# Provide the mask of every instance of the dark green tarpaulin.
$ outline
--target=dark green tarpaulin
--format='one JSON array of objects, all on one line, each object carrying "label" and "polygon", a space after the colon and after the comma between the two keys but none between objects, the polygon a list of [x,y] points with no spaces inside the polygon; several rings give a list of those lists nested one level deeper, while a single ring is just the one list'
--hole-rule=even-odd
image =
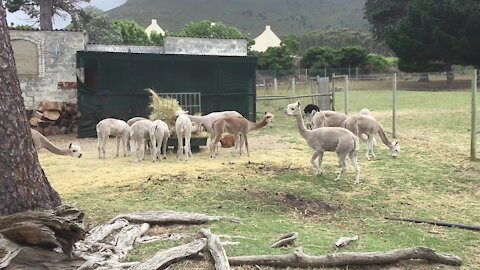
[{"label": "dark green tarpaulin", "polygon": [[79,51],[77,55],[77,68],[84,73],[84,80],[77,78],[78,96],[78,106],[82,114],[78,125],[79,129],[78,134],[80,138],[96,136],[95,126],[102,119],[112,117],[126,120],[135,116],[148,116],[148,109],[149,95],[144,89],[151,88],[160,93],[189,92],[201,92],[202,113],[206,114],[215,111],[236,110],[250,120],[255,121],[255,73],[257,61],[256,57],[195,56],[187,55],[169,55],[97,52]]}]

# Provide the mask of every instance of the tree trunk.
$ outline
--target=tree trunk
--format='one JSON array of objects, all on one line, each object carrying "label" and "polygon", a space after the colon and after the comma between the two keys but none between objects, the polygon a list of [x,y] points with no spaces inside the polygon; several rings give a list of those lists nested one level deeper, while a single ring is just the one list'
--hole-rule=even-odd
[{"label": "tree trunk", "polygon": [[53,17],[53,0],[40,0],[39,6],[40,8],[40,28],[43,30],[53,30],[53,25],[52,21]]},{"label": "tree trunk", "polygon": [[452,69],[452,65],[447,65],[447,70],[446,74],[447,80],[447,85],[449,89],[452,89],[453,87],[454,77],[454,73]]},{"label": "tree trunk", "polygon": [[1,140],[0,147],[0,215],[4,215],[29,210],[50,209],[61,204],[59,194],[53,190],[40,166],[27,120],[19,83],[7,26],[5,9],[0,1],[0,136]]}]

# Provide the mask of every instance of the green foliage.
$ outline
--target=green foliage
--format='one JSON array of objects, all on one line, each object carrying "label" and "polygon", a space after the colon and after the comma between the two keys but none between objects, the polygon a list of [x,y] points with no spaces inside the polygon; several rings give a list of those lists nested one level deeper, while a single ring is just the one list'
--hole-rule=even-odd
[{"label": "green foliage", "polygon": [[29,25],[15,25],[17,26],[12,27],[13,29],[18,30],[35,30],[35,28]]},{"label": "green foliage", "polygon": [[423,71],[444,70],[454,64],[480,66],[480,60],[480,38],[476,32],[480,27],[480,2],[473,0],[456,1],[452,0],[411,0],[407,12],[407,16],[396,25],[388,29],[385,36],[388,44],[400,59],[399,68],[408,71]]},{"label": "green foliage", "polygon": [[94,43],[109,44],[122,44],[123,42],[121,33],[119,28],[116,27],[113,21],[109,17],[108,15],[101,10],[92,6],[88,6],[90,7],[86,7],[80,16],[77,21],[74,21],[71,27],[75,29],[85,30],[88,36],[90,42]]},{"label": "green foliage", "polygon": [[282,39],[282,44],[285,45],[290,52],[295,55],[299,52],[300,48],[300,40],[295,36],[287,36],[283,38]]},{"label": "green foliage", "polygon": [[[91,1],[89,0],[52,0],[53,7],[52,14],[64,18],[71,17],[73,21],[77,20],[82,12],[81,4],[88,3]],[[5,8],[10,12],[24,11],[30,18],[40,19],[40,10],[39,5],[41,0],[5,0]]]},{"label": "green foliage", "polygon": [[345,47],[337,51],[338,56],[339,60],[338,63],[340,66],[338,67],[349,67],[347,66],[356,67],[366,65],[368,52],[364,48],[358,47]]},{"label": "green foliage", "polygon": [[125,45],[151,45],[151,42],[144,30],[144,28],[139,25],[135,22],[131,20],[126,19],[124,20],[118,20],[114,22],[115,26],[119,29],[122,39],[122,43]]},{"label": "green foliage", "polygon": [[151,31],[150,37],[149,37],[152,44],[158,46],[163,46],[164,44],[164,36],[161,34],[154,31],[152,33]]},{"label": "green foliage", "polygon": [[365,2],[364,11],[365,19],[367,19],[370,24],[370,28],[372,32],[377,40],[383,40],[384,38],[385,29],[392,25],[396,24],[400,20],[406,16],[407,7],[410,1],[411,0],[368,0]]},{"label": "green foliage", "polygon": [[258,59],[258,69],[271,70],[276,70],[281,73],[282,72],[286,72],[290,71],[293,67],[293,55],[286,46],[283,45],[279,47],[269,47],[266,51],[261,53],[257,53]]},{"label": "green foliage", "polygon": [[338,67],[338,56],[334,50],[328,47],[316,47],[309,49],[306,53],[302,58],[301,62],[304,67],[310,69],[321,69],[327,67]]},{"label": "green foliage", "polygon": [[396,61],[390,61],[386,59],[386,58],[380,55],[374,54],[368,54],[366,63],[365,68],[367,70],[374,73],[383,72],[385,72],[396,65]]},{"label": "green foliage", "polygon": [[203,20],[198,22],[191,22],[186,25],[183,29],[176,34],[176,35],[192,37],[200,37],[221,38],[243,38],[243,34],[235,27],[229,27],[220,22],[216,22],[214,23],[208,20]]}]

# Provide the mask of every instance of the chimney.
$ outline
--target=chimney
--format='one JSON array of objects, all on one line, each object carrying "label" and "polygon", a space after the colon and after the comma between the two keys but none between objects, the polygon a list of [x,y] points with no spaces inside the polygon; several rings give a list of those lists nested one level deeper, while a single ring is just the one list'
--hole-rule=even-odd
[{"label": "chimney", "polygon": [[270,25],[266,25],[266,30],[271,30],[271,26]]},{"label": "chimney", "polygon": [[150,24],[157,25],[157,20],[155,19],[150,20],[153,22]]}]

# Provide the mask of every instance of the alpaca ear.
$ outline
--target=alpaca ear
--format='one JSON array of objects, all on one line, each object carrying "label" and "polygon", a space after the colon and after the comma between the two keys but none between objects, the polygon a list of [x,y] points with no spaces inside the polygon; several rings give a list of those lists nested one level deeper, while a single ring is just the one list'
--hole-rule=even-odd
[{"label": "alpaca ear", "polygon": [[72,145],[72,143],[69,144],[69,149],[71,149]]},{"label": "alpaca ear", "polygon": [[297,101],[297,106],[300,106],[300,101]]},{"label": "alpaca ear", "polygon": [[266,116],[267,112],[267,111],[264,112]]}]

